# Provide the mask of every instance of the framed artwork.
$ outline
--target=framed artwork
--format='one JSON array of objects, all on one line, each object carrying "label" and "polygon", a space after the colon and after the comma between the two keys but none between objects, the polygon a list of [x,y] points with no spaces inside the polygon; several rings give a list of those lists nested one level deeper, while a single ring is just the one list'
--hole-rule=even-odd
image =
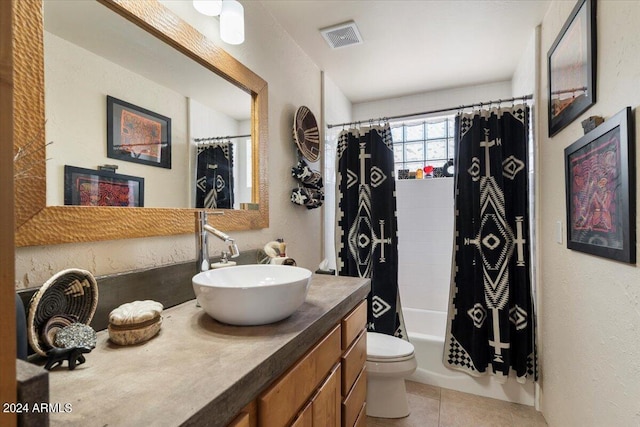
[{"label": "framed artwork", "polygon": [[635,264],[636,260],[635,245],[635,205],[634,128],[631,108],[627,107],[565,149],[566,204],[567,218],[567,248],[620,261]]},{"label": "framed artwork", "polygon": [[101,170],[94,170],[65,165],[64,170],[64,205],[95,206],[140,207],[144,207],[144,178],[119,174],[111,171]]},{"label": "framed artwork", "polygon": [[548,53],[548,95],[549,137],[553,136],[569,124],[596,102],[596,0],[579,0],[550,49]]},{"label": "framed artwork", "polygon": [[171,169],[171,119],[148,110],[107,95],[107,155],[109,158]]}]

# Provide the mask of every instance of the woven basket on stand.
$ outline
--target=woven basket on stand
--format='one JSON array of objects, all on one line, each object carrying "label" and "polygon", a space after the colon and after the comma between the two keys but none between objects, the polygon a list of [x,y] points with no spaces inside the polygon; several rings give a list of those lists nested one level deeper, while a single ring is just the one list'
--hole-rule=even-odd
[{"label": "woven basket on stand", "polygon": [[[89,271],[78,269],[67,269],[56,274],[47,281],[32,297],[29,305],[28,324],[28,339],[31,346],[37,354],[44,356],[51,347],[45,335],[54,335],[55,331],[46,328],[58,328],[65,323],[63,319],[71,319],[76,322],[88,325],[92,319],[97,307],[98,297],[98,290],[97,283],[93,275]],[[55,321],[59,319],[63,322]]]}]

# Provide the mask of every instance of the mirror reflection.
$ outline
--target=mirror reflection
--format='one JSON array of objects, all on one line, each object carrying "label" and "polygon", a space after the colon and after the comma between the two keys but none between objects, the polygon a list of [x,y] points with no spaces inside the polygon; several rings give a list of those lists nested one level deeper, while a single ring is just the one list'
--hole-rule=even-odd
[{"label": "mirror reflection", "polygon": [[[241,204],[252,202],[252,190],[251,95],[245,92],[98,3],[89,1],[44,1],[45,93],[46,140],[52,142],[47,148],[47,206],[70,204],[113,206],[239,208]],[[89,170],[83,174],[65,174],[65,166]]]}]

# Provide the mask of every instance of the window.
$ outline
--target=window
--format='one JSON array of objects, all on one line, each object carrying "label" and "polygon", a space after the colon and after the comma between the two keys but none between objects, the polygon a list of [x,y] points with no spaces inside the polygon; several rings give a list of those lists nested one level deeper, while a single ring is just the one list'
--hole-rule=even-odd
[{"label": "window", "polygon": [[397,179],[399,170],[408,170],[413,173],[418,169],[422,169],[426,166],[441,167],[447,162],[454,157],[455,116],[451,116],[390,123],[392,130],[392,138],[394,150],[394,160]]}]

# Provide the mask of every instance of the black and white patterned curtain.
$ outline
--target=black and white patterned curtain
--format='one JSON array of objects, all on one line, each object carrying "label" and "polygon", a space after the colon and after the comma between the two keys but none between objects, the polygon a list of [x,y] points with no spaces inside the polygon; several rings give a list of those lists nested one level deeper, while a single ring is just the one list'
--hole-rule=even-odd
[{"label": "black and white patterned curtain", "polygon": [[393,151],[390,126],[345,130],[339,135],[337,150],[336,209],[336,237],[337,269],[339,275],[371,278],[372,290],[368,297],[368,330],[407,339],[401,310],[398,287],[397,225]]},{"label": "black and white patterned curtain", "polygon": [[443,361],[446,366],[466,372],[474,376],[492,374],[504,382],[512,369],[520,382],[530,378],[537,379],[535,337],[535,316],[532,298],[530,255],[528,165],[529,107],[516,106],[511,108],[486,110],[457,117],[455,185],[455,232],[454,261],[450,295],[450,303]]},{"label": "black and white patterned curtain", "polygon": [[196,208],[232,209],[234,201],[233,160],[233,145],[230,141],[208,145],[197,146],[196,199]]}]

